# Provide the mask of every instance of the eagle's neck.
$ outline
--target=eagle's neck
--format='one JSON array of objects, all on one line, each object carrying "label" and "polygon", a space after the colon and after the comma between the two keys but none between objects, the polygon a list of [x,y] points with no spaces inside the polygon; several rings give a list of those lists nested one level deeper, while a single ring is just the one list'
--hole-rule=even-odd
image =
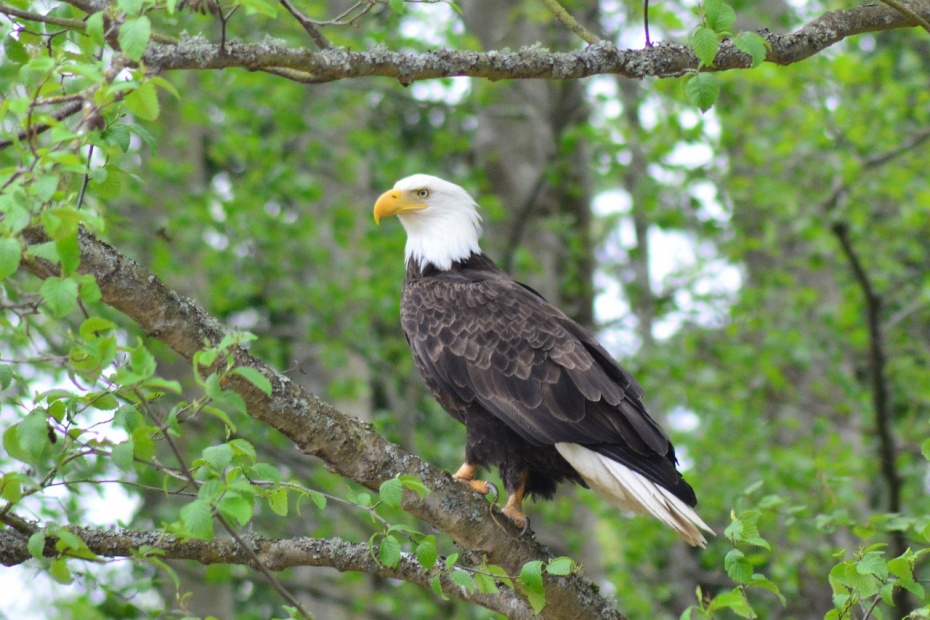
[{"label": "eagle's neck", "polygon": [[442,269],[430,262],[422,265],[417,261],[408,261],[407,266],[407,279],[411,280],[438,275],[444,273],[451,273],[465,271],[488,271],[499,272],[500,270],[493,261],[480,251],[471,254],[464,259],[452,262],[448,269]]}]

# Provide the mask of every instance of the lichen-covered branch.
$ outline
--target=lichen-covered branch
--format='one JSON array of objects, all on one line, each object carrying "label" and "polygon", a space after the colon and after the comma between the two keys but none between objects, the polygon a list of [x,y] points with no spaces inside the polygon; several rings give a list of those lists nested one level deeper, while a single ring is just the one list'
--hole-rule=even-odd
[{"label": "lichen-covered branch", "polygon": [[[270,37],[259,43],[245,43],[235,40],[214,42],[200,36],[187,37],[177,41],[156,31],[141,61],[153,72],[238,68],[267,71],[308,83],[320,83],[360,77],[388,77],[406,84],[425,79],[464,76],[494,80],[517,79],[574,79],[606,74],[635,78],[680,76],[698,70],[699,61],[687,45],[659,43],[641,50],[620,49],[609,41],[598,41],[580,50],[559,53],[536,47],[513,51],[478,51],[442,49],[419,53],[393,51],[383,46],[361,51],[330,47],[325,39],[313,37],[320,49],[297,48]],[[766,61],[781,65],[797,63],[844,39],[858,34],[924,25],[930,18],[930,3],[925,2],[904,12],[881,3],[828,12],[789,34],[760,33],[770,45]],[[724,71],[751,67],[751,58],[727,40],[722,42],[712,67],[704,67],[701,71]],[[67,0],[73,6],[91,12],[102,6],[81,0]],[[0,4],[0,13],[23,17],[18,9]],[[57,23],[45,16],[30,14],[27,19]],[[83,22],[75,21],[75,28],[83,29]]]},{"label": "lichen-covered branch", "polygon": [[[225,48],[200,37],[183,39],[176,45],[152,43],[142,60],[153,70],[248,68],[253,70],[277,67],[295,70],[311,75],[316,82],[375,76],[394,78],[406,85],[424,79],[458,76],[485,78],[492,80],[537,78],[552,79],[574,79],[603,74],[615,74],[633,78],[678,76],[698,69],[698,60],[688,46],[664,43],[640,50],[623,50],[608,42],[600,42],[572,52],[556,52],[535,48],[512,51],[475,51],[440,49],[418,54],[392,51],[383,47],[357,52],[344,49],[313,50],[293,47],[274,39],[255,44],[227,41]],[[789,65],[805,59],[848,37],[862,33],[917,26],[917,22],[911,17],[885,5],[868,5],[855,8],[828,12],[791,34],[760,33],[771,45],[766,61],[781,65]],[[728,41],[724,41],[710,70],[721,71],[750,67],[751,59]],[[930,19],[930,2],[913,9],[924,19]]]},{"label": "lichen-covered branch", "polygon": [[[240,375],[230,374],[225,387],[242,395],[250,415],[281,432],[305,453],[321,458],[329,470],[376,491],[384,481],[402,473],[418,477],[432,492],[422,498],[408,490],[401,505],[403,509],[455,540],[477,564],[484,555],[491,562],[516,575],[527,561],[549,559],[552,555],[531,536],[520,536],[509,520],[466,486],[456,483],[449,475],[387,441],[369,425],[341,413],[328,404],[292,383],[288,378],[241,349],[235,349],[235,366],[249,366],[259,371],[273,383],[271,398]],[[159,340],[189,361],[207,342],[219,343],[227,331],[220,323],[192,301],[169,290],[154,274],[83,230],[78,236],[81,250],[80,272],[94,276],[101,290],[103,302],[127,315],[149,336]],[[565,577],[548,576],[545,583],[547,602],[541,617],[564,618],[623,618],[591,581],[576,573]],[[57,269],[40,259],[28,259],[23,267],[42,278],[57,276]],[[22,232],[27,244],[38,244],[49,240],[41,229],[30,228]]]},{"label": "lichen-covered branch", "polygon": [[[367,543],[352,543],[336,539],[295,538],[287,539],[269,539],[251,536],[242,537],[248,551],[233,539],[197,540],[182,540],[159,532],[118,529],[101,529],[73,526],[68,529],[81,538],[92,552],[103,558],[124,558],[139,557],[143,549],[156,552],[159,559],[196,561],[204,565],[217,564],[237,564],[255,567],[256,558],[268,569],[275,571],[302,566],[330,567],[342,572],[362,572],[383,578],[398,579],[428,588],[434,576],[439,573],[443,592],[448,596],[472,603],[476,603],[511,618],[521,619],[534,617],[528,603],[504,585],[497,594],[484,594],[475,589],[469,591],[455,584],[439,568],[425,569],[410,555],[403,553],[397,567],[388,567],[375,560],[377,548],[373,554]],[[27,548],[28,537],[13,529],[0,530],[0,565],[11,566],[21,564],[32,557]],[[44,551],[46,557],[56,557],[55,536],[48,536]]]}]

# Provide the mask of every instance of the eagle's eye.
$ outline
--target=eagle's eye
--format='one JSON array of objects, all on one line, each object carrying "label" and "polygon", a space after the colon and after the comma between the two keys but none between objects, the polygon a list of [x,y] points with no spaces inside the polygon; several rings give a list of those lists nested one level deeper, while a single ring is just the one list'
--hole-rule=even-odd
[{"label": "eagle's eye", "polygon": [[425,199],[428,198],[430,194],[429,190],[425,188],[422,188],[418,190],[417,189],[416,196],[421,199]]}]

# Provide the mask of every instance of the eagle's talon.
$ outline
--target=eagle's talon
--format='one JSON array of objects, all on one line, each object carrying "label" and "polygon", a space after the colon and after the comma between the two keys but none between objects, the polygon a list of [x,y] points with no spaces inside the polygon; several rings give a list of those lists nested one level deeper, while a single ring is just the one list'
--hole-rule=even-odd
[{"label": "eagle's talon", "polygon": [[489,501],[493,504],[496,504],[499,497],[499,492],[497,486],[491,482],[487,482],[487,496],[489,497]]},{"label": "eagle's talon", "polygon": [[524,535],[529,531],[530,527],[530,519],[528,516],[524,516],[523,523],[519,536],[523,536]]}]

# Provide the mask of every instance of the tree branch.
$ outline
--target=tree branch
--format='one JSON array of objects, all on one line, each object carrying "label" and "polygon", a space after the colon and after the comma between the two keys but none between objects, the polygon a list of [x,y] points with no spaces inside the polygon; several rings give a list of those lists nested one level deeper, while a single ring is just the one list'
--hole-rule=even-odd
[{"label": "tree branch", "polygon": [[[136,558],[143,547],[157,550],[157,558],[194,561],[204,565],[219,564],[238,564],[255,568],[259,565],[274,571],[303,566],[330,567],[342,572],[363,572],[382,578],[398,579],[430,589],[432,579],[439,573],[443,594],[471,603],[476,603],[511,618],[534,618],[528,604],[512,590],[502,585],[498,594],[484,594],[475,589],[469,591],[453,583],[440,568],[424,569],[411,554],[402,554],[398,566],[391,569],[376,561],[377,548],[373,554],[367,543],[351,543],[337,539],[317,539],[305,537],[288,539],[270,539],[243,535],[241,543],[233,539],[197,540],[183,540],[158,532],[120,529],[110,530],[73,526],[68,530],[81,538],[92,552],[104,558]],[[32,557],[27,548],[28,536],[13,529],[0,530],[0,564],[11,566],[21,564]],[[47,536],[44,557],[59,557],[59,552],[55,548],[56,536]]]},{"label": "tree branch", "polygon": [[[241,395],[251,416],[269,425],[291,439],[300,450],[323,460],[329,470],[376,491],[382,483],[400,473],[416,476],[432,491],[422,499],[408,490],[400,507],[453,538],[477,564],[485,554],[490,563],[500,565],[510,574],[517,574],[526,561],[551,559],[551,553],[531,536],[520,536],[511,522],[471,489],[452,480],[451,476],[384,439],[369,425],[341,413],[327,403],[296,386],[291,380],[246,352],[235,348],[235,366],[249,366],[261,372],[274,385],[271,398],[238,374],[229,374],[226,387]],[[127,315],[150,337],[158,339],[189,361],[205,342],[219,343],[227,331],[220,323],[193,302],[172,292],[153,274],[84,230],[78,234],[81,251],[80,272],[94,276],[102,293],[102,301]],[[576,574],[563,577],[547,576],[545,582],[547,602],[541,617],[562,618],[619,618],[623,617],[586,577]],[[57,276],[58,269],[39,259],[24,259],[23,267],[41,278]],[[39,227],[23,230],[23,238],[31,245],[49,241]]]},{"label": "tree branch", "polygon": [[[289,47],[284,41],[271,39],[253,44],[227,40],[225,50],[201,37],[183,38],[177,45],[151,44],[142,60],[154,71],[239,68],[254,70],[278,67],[297,70],[312,75],[318,83],[361,77],[390,77],[406,84],[425,79],[459,76],[481,77],[492,80],[541,78],[550,79],[574,79],[603,74],[615,74],[632,78],[680,76],[697,70],[699,62],[688,46],[666,43],[640,50],[621,50],[611,43],[602,41],[577,51],[557,52],[534,48],[517,51],[477,51],[439,49],[417,54],[390,51],[382,46],[358,53],[343,49],[312,50]],[[917,26],[913,18],[885,5],[868,5],[855,8],[828,12],[790,34],[759,33],[772,45],[766,60],[782,66],[799,62],[846,38],[857,34]],[[750,67],[752,59],[727,40],[722,42],[713,67],[701,70],[723,71]],[[922,18],[930,20],[930,3],[916,9]]]}]

